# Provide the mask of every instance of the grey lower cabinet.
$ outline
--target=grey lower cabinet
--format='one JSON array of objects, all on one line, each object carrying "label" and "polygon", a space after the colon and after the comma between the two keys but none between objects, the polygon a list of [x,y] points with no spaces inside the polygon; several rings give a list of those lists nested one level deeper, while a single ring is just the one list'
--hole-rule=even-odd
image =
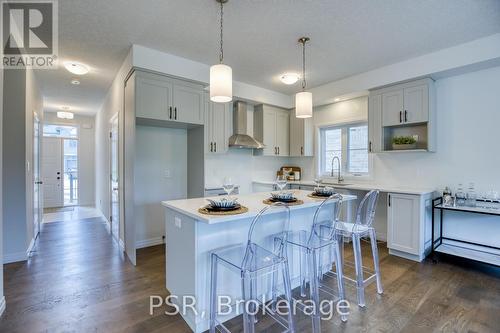
[{"label": "grey lower cabinet", "polygon": [[229,138],[232,132],[231,121],[231,115],[232,107],[231,103],[215,103],[210,101],[208,94],[205,94],[205,153],[216,154],[226,153],[228,150]]},{"label": "grey lower cabinet", "polygon": [[314,155],[313,148],[313,118],[295,118],[295,109],[292,109],[289,116],[290,120],[290,150],[289,155],[295,157],[307,156],[309,157]]},{"label": "grey lower cabinet", "polygon": [[254,114],[254,137],[265,145],[265,149],[254,150],[254,154],[268,156],[290,156],[290,111],[283,109],[263,104],[255,106]]},{"label": "grey lower cabinet", "polygon": [[393,193],[388,193],[387,212],[387,245],[389,249],[389,253],[394,254],[414,260],[419,261],[423,260],[430,249],[431,245],[432,196],[430,194],[426,195],[420,195]]},{"label": "grey lower cabinet", "polygon": [[180,123],[204,125],[204,91],[202,85],[165,76],[141,71],[136,71],[136,95],[137,100],[136,117],[145,119],[171,121]]}]

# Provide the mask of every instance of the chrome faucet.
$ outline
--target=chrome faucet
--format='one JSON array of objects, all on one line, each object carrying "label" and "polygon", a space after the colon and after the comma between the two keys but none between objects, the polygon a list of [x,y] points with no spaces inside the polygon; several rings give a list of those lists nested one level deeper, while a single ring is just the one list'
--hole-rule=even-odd
[{"label": "chrome faucet", "polygon": [[338,162],[338,171],[337,182],[340,183],[344,180],[342,176],[341,175],[341,163],[339,157],[335,156],[332,158],[331,167],[331,176],[333,179],[334,175],[334,170],[333,165],[334,167],[334,161],[337,160]]}]

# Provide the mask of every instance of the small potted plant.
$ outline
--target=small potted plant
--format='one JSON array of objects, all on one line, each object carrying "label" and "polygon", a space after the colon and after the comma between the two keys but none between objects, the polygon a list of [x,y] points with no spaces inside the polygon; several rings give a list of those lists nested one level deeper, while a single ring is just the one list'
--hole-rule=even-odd
[{"label": "small potted plant", "polygon": [[393,150],[407,150],[416,149],[417,143],[417,141],[411,136],[397,136],[392,138],[392,146]]}]

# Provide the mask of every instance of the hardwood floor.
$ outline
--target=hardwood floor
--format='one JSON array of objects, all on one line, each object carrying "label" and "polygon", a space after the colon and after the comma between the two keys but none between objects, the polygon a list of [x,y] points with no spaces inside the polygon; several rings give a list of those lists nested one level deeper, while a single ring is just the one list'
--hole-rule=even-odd
[{"label": "hardwood floor", "polygon": [[[157,309],[149,316],[149,295],[166,296],[164,249],[162,245],[138,250],[138,266],[133,268],[122,255],[117,245],[113,242],[100,217],[82,220],[49,223],[44,225],[34,253],[28,262],[4,265],[7,308],[0,321],[0,332],[142,332],[167,332],[172,333],[191,332],[180,316],[167,316],[163,314],[165,307]],[[386,254],[385,244],[380,244],[384,294],[377,295],[373,284],[367,288],[367,309],[359,309],[356,305],[354,288],[347,284],[348,298],[352,305],[352,310],[347,323],[341,323],[337,315],[331,321],[322,321],[323,332],[500,332],[500,270],[490,266],[443,258],[435,265],[430,260],[420,264]],[[310,319],[304,316],[297,316],[297,332],[310,332]],[[263,320],[259,323],[262,332],[278,332],[276,325],[271,325],[269,320]],[[236,331],[241,330],[241,318],[236,318],[228,325]],[[365,265],[371,266],[369,249],[364,243]],[[346,259],[353,256],[346,250]]]}]

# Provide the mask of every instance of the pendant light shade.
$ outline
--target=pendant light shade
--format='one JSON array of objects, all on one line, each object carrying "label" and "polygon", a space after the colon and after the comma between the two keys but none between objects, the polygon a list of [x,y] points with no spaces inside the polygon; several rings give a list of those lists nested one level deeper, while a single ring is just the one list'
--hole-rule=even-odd
[{"label": "pendant light shade", "polygon": [[232,70],[229,66],[222,64],[218,64],[210,67],[210,97],[211,101],[219,103],[224,103],[232,101]]},{"label": "pendant light shade", "polygon": [[299,39],[299,43],[301,43],[303,48],[303,63],[302,88],[302,92],[297,93],[295,97],[295,106],[296,118],[308,118],[312,117],[313,113],[312,97],[312,93],[305,91],[306,87],[306,82],[305,59],[305,45],[310,39],[307,37],[303,37]]},{"label": "pendant light shade", "polygon": [[226,103],[232,101],[232,71],[231,67],[223,64],[224,53],[223,48],[223,5],[229,0],[216,0],[220,5],[220,43],[219,64],[210,67],[210,100],[217,103]]},{"label": "pendant light shade", "polygon": [[304,91],[296,94],[295,98],[296,118],[308,118],[312,117],[313,106],[312,103],[312,93]]}]

